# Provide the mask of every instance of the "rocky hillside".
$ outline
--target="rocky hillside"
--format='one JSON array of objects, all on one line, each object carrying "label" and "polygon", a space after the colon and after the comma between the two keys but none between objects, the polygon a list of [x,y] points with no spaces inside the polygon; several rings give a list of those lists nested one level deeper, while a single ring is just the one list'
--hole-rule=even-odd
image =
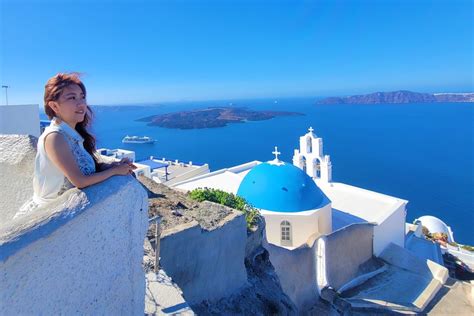
[{"label": "rocky hillside", "polygon": [[344,97],[331,97],[320,100],[317,104],[390,104],[413,103],[425,103],[448,102],[474,102],[474,93],[455,94],[451,93],[435,94],[423,93],[401,90],[402,91],[384,92],[378,92],[362,95],[356,95]]},{"label": "rocky hillside", "polygon": [[[265,222],[260,218],[256,229],[248,232],[245,247],[245,253],[238,259],[245,264],[247,285],[231,295],[217,300],[205,300],[191,305],[193,311],[200,315],[240,314],[245,315],[271,315],[276,314],[281,315],[296,314],[297,310],[295,305],[283,291],[279,280],[269,259],[269,253],[262,245],[265,229]],[[165,231],[173,230],[175,235],[180,233],[178,228],[197,221],[203,230],[221,230],[222,220],[237,211],[221,205],[210,202],[197,202],[191,199],[185,194],[156,183],[144,177],[138,178],[148,192],[149,202],[149,217],[159,215],[162,219],[161,228]],[[194,276],[193,271],[179,271],[193,280],[180,284],[180,278],[172,278],[183,291],[184,297],[188,302],[187,295],[190,283],[196,284],[200,282],[197,276]],[[150,272],[153,268],[153,253],[148,260],[145,260],[145,266]],[[149,228],[148,237],[153,240],[154,234],[154,223]],[[163,262],[167,262],[166,252],[160,257]],[[163,268],[167,273],[166,264],[163,264]],[[195,254],[196,261],[201,256]],[[227,271],[231,275],[234,271]],[[245,230],[245,224],[241,227]]]}]

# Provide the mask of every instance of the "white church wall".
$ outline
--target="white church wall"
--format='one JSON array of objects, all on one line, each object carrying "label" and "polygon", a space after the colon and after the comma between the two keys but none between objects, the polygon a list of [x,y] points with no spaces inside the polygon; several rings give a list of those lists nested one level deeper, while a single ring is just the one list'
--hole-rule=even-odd
[{"label": "white church wall", "polygon": [[2,225],[0,229],[0,315],[56,315],[60,314],[135,315],[144,314],[145,276],[142,268],[143,244],[148,224],[148,201],[146,193],[139,183],[130,176],[115,176],[101,183],[82,190],[73,189],[65,193],[57,201],[22,218],[18,218]]},{"label": "white church wall", "polygon": [[374,227],[374,255],[377,256],[391,243],[393,243],[401,247],[404,247],[405,241],[405,233],[406,211],[406,205],[407,204],[403,203],[389,216],[382,221]]},{"label": "white church wall", "polygon": [[332,233],[326,236],[322,236],[318,242],[324,240],[325,245],[323,254],[318,255],[324,256],[325,266],[325,271],[318,270],[318,273],[326,273],[323,277],[318,279],[325,279],[328,285],[337,290],[357,276],[361,273],[360,266],[372,258],[373,252],[373,233],[374,225],[367,223],[360,223],[347,226]]},{"label": "white church wall", "polygon": [[269,251],[269,258],[279,279],[283,291],[293,302],[301,313],[303,313],[315,305],[319,299],[319,297],[316,280],[317,266],[317,259],[314,248],[316,243],[311,247],[306,245],[292,250],[277,246],[264,242],[264,247]]},{"label": "white church wall", "polygon": [[266,234],[268,242],[280,246],[286,246],[281,244],[281,224],[284,220],[290,222],[291,226],[291,236],[292,242],[290,248],[298,247],[306,243],[310,237],[318,236],[322,234],[327,234],[331,232],[332,226],[331,205],[329,204],[317,210],[291,213],[284,213],[261,210],[261,214],[264,216],[266,224]]},{"label": "white church wall", "polygon": [[39,138],[40,132],[40,128],[39,109],[38,105],[2,105],[0,108],[0,134],[12,134],[31,135]]},{"label": "white church wall", "polygon": [[230,296],[243,287],[248,286],[247,279],[247,274],[244,262],[247,242],[247,231],[245,218],[242,213],[235,211],[224,219],[215,229],[209,231],[204,229],[195,221],[175,227],[167,231],[163,231],[160,246],[160,264],[167,273],[180,287],[187,302],[191,304],[197,304],[204,300],[211,301]]}]

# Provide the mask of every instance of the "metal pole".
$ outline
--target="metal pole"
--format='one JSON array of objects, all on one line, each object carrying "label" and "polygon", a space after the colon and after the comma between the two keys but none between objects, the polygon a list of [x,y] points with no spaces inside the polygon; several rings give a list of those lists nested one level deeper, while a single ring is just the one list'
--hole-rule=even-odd
[{"label": "metal pole", "polygon": [[159,267],[160,249],[160,245],[161,229],[160,225],[161,221],[161,217],[159,216],[155,216],[148,221],[151,222],[155,221],[155,260],[154,267],[155,273],[159,273]]},{"label": "metal pole", "polygon": [[6,98],[6,105],[8,105],[8,90],[9,86],[5,85],[2,85],[2,88],[5,88]]},{"label": "metal pole", "polygon": [[156,223],[155,226],[155,273],[158,273],[159,271],[160,265],[159,261],[160,257],[160,247],[161,229],[160,225],[161,219],[160,217],[155,223]]}]

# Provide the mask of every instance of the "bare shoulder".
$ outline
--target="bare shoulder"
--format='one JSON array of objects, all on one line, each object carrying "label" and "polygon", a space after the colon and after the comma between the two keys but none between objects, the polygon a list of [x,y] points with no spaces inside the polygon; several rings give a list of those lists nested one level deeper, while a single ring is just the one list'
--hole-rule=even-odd
[{"label": "bare shoulder", "polygon": [[57,144],[66,143],[66,141],[65,136],[60,133],[60,132],[55,131],[47,134],[44,139],[45,144]]},{"label": "bare shoulder", "polygon": [[65,136],[63,135],[59,132],[52,132],[45,136],[44,141],[44,146],[47,153],[51,153],[52,151],[61,152],[65,150],[69,150],[69,147],[66,140]]}]

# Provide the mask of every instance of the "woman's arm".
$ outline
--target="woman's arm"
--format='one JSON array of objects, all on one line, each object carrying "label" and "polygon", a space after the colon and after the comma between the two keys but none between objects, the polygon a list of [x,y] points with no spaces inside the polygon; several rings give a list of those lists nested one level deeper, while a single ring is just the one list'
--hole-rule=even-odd
[{"label": "woman's arm", "polygon": [[83,188],[103,181],[114,175],[125,175],[130,174],[132,167],[127,164],[118,164],[106,170],[89,175],[83,175],[79,168],[68,144],[64,137],[59,133],[51,133],[46,136],[44,142],[45,150],[48,156],[53,163],[55,165],[60,169],[73,185],[79,188]]},{"label": "woman's arm", "polygon": [[111,163],[102,162],[98,163],[98,170],[96,171],[104,171],[108,169],[109,169],[114,166],[114,163]]}]

